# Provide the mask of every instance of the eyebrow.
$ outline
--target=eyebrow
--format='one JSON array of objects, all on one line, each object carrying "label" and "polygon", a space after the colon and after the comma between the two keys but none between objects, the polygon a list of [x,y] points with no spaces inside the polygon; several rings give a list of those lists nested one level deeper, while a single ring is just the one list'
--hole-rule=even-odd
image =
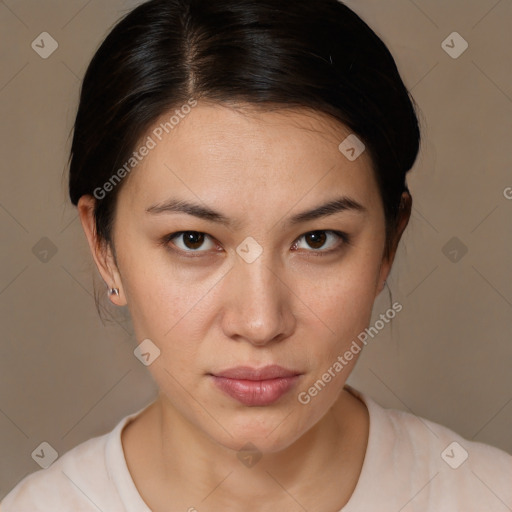
[{"label": "eyebrow", "polygon": [[[227,227],[232,227],[235,223],[224,215],[208,207],[182,200],[174,199],[169,199],[163,203],[157,204],[147,208],[146,212],[151,214],[178,213],[183,213],[200,218],[207,221],[218,223]],[[355,200],[346,196],[342,196],[324,204],[314,208],[297,214],[286,221],[286,224],[293,225],[299,224],[333,215],[341,212],[348,211],[359,213],[366,213],[367,209],[361,204]]]}]

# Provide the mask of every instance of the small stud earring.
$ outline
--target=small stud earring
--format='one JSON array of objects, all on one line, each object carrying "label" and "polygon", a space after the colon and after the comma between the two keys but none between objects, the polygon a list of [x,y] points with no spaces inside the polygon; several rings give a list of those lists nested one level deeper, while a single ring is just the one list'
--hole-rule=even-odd
[{"label": "small stud earring", "polygon": [[119,296],[119,289],[117,288],[110,288],[108,291],[108,292],[110,296],[114,295]]}]

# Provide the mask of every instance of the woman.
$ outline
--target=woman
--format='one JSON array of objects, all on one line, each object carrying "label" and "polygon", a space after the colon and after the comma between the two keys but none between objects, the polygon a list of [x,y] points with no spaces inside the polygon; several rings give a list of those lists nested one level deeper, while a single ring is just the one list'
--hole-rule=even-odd
[{"label": "woman", "polygon": [[[314,512],[512,510],[512,456],[496,448],[466,440],[445,427],[400,411],[383,409],[369,397],[345,384],[363,347],[375,299],[383,289],[411,211],[412,199],[405,180],[419,150],[420,134],[412,100],[385,45],[357,15],[336,0],[297,0],[288,3],[268,0],[152,0],[136,8],[116,26],[95,55],[84,78],[71,152],[69,192],[79,214],[92,254],[114,304],[128,307],[139,344],[136,354],[159,386],[159,398],[144,408],[122,419],[112,432],[78,445],[50,466],[23,479],[2,502],[1,512],[32,511],[305,511]],[[396,302],[386,317],[391,318],[403,307]]]}]

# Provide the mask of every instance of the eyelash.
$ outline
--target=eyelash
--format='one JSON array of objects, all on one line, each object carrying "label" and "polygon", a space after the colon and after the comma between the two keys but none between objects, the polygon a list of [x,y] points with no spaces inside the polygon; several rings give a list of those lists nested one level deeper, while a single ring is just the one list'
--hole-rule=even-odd
[{"label": "eyelash", "polygon": [[[351,245],[351,236],[344,232],[333,230],[316,230],[305,233],[297,238],[293,245],[294,246],[303,238],[308,235],[315,233],[328,233],[336,235],[341,241],[340,245],[332,249],[326,251],[318,250],[314,250],[306,251],[316,256],[327,256],[340,251],[347,245]],[[178,248],[173,248],[169,246],[173,239],[177,238],[184,234],[189,233],[204,235],[208,237],[212,240],[216,240],[206,233],[195,231],[180,231],[167,235],[162,238],[160,243],[170,250],[186,257],[199,257],[205,255],[201,253],[207,254],[209,251],[192,251],[194,250],[184,251]]]}]

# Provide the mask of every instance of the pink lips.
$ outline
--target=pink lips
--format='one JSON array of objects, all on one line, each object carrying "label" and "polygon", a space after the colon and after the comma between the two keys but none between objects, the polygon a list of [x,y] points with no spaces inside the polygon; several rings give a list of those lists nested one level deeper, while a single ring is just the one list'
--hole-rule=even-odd
[{"label": "pink lips", "polygon": [[213,380],[219,389],[245,405],[250,406],[261,406],[268,405],[275,402],[291,389],[297,382],[301,374],[295,371],[286,369],[277,365],[271,365],[259,369],[255,369],[250,367],[238,367],[216,373],[212,375]]}]

